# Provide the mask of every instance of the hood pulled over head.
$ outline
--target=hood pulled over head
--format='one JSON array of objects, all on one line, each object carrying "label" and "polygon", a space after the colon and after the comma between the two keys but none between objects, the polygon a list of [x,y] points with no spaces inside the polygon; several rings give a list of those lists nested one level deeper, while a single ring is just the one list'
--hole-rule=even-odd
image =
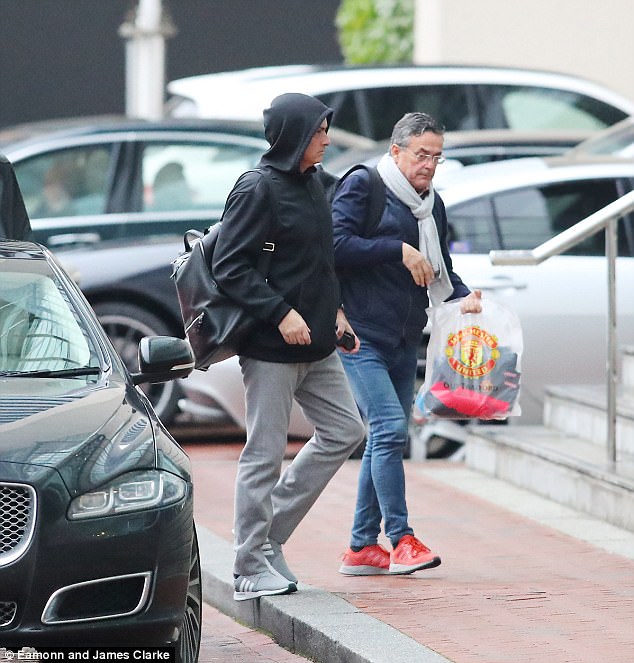
[{"label": "hood pulled over head", "polygon": [[329,128],[332,118],[333,110],[314,97],[298,93],[285,93],[273,99],[270,107],[263,111],[265,136],[271,147],[263,156],[261,163],[271,165],[280,170],[287,172],[298,172],[301,160],[313,136],[326,118]]}]

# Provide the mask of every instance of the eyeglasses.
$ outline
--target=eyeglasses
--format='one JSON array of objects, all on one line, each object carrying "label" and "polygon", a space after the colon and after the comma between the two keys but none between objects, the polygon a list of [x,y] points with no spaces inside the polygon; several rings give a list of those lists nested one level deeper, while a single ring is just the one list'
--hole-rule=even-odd
[{"label": "eyeglasses", "polygon": [[445,162],[445,157],[441,155],[433,155],[423,152],[415,152],[404,146],[399,146],[404,150],[410,153],[417,161],[421,163],[425,162],[430,161],[435,165],[441,164]]}]

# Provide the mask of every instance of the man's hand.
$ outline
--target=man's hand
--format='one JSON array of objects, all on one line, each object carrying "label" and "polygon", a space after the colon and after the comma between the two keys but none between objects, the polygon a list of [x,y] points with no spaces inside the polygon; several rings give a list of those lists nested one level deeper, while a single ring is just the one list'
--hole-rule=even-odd
[{"label": "man's hand", "polygon": [[311,341],[310,330],[303,318],[297,311],[291,309],[278,325],[279,330],[287,344],[310,345]]},{"label": "man's hand", "polygon": [[481,290],[475,290],[462,300],[460,308],[462,313],[482,313],[482,307],[481,300],[482,294]]},{"label": "man's hand", "polygon": [[337,312],[336,323],[336,335],[339,340],[345,331],[351,334],[355,337],[355,346],[352,350],[348,350],[338,345],[338,350],[342,352],[354,354],[360,349],[360,342],[346,318],[343,309],[339,308]]},{"label": "man's hand", "polygon": [[430,262],[424,257],[422,253],[407,243],[403,242],[402,247],[403,263],[410,272],[415,283],[419,286],[426,287],[435,280],[434,268]]}]

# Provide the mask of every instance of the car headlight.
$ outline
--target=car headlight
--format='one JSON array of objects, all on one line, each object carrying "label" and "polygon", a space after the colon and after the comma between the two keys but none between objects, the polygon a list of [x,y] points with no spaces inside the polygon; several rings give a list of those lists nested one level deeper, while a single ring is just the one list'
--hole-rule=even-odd
[{"label": "car headlight", "polygon": [[91,492],[80,495],[71,501],[68,512],[68,517],[73,520],[77,519],[101,517],[134,511],[138,511],[165,506],[175,503],[182,499],[187,493],[187,482],[181,478],[168,472],[156,470],[143,470],[127,473],[116,478],[109,484]]}]

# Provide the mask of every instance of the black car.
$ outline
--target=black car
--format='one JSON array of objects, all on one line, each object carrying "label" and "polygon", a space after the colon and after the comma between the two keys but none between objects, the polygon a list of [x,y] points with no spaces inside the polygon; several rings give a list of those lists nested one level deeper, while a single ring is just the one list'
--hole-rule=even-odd
[{"label": "black car", "polygon": [[76,284],[49,250],[32,242],[0,241],[0,644],[9,649],[57,645],[99,646],[118,645],[175,645],[177,661],[193,662],[197,660],[201,629],[201,591],[199,557],[194,521],[191,466],[188,458],[157,417],[149,401],[137,385],[186,376],[193,368],[191,349],[183,339],[168,337],[146,337],[139,344],[139,373],[129,373]]},{"label": "black car", "polygon": [[[113,116],[63,119],[13,126],[0,131],[0,150],[13,164],[33,230],[33,239],[55,251],[76,247],[100,247],[103,243],[140,241],[149,244],[169,236],[180,239],[189,228],[204,229],[219,220],[228,192],[241,173],[257,164],[262,154],[269,146],[264,137],[262,122],[183,120],[150,121]],[[146,335],[183,335],[182,325],[178,311],[173,315],[177,295],[167,276],[151,301],[138,293],[146,284],[130,284],[131,289],[89,290],[80,284],[125,362],[131,367],[139,338]],[[158,414],[165,423],[170,424],[177,409],[178,386],[171,382],[153,386],[148,392]],[[367,139],[335,131],[329,153],[333,157],[347,147],[372,143]],[[90,266],[106,276],[113,267],[108,261]],[[125,271],[139,273],[134,256]],[[91,255],[95,261],[108,254],[97,252]]]}]

